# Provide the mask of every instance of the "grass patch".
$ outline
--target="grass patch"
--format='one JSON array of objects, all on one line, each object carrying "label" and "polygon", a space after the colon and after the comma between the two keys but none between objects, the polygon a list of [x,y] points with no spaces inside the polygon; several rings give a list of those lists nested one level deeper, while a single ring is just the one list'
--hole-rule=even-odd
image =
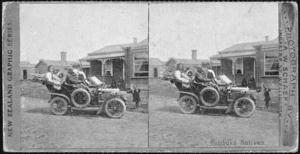
[{"label": "grass patch", "polygon": [[29,81],[21,81],[20,90],[20,95],[22,96],[36,98],[47,99],[45,100],[50,99],[50,94],[48,90],[45,85],[43,85],[40,83],[33,82]]}]

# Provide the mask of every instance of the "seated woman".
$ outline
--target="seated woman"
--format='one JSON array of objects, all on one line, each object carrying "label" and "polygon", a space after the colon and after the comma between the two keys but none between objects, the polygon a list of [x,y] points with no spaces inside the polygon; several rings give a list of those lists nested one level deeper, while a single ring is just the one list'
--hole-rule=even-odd
[{"label": "seated woman", "polygon": [[48,67],[48,71],[45,76],[46,80],[46,86],[51,93],[56,93],[61,91],[61,88],[62,82],[53,72],[54,70],[52,65],[49,65]]},{"label": "seated woman", "polygon": [[183,64],[179,63],[177,64],[177,68],[175,72],[174,73],[175,81],[174,79],[175,83],[175,84],[179,91],[180,90],[188,90],[189,88],[188,84],[189,84],[191,79],[183,72],[184,68]]}]

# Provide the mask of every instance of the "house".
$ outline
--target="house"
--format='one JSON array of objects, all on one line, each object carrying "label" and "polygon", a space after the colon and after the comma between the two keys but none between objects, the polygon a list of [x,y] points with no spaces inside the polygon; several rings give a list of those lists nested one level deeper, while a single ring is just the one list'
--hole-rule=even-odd
[{"label": "house", "polygon": [[130,87],[130,84],[134,84],[138,86],[142,91],[148,91],[149,64],[148,55],[148,38],[138,43],[136,38],[134,38],[133,43],[123,44],[119,44],[106,46],[100,49],[90,53],[85,57],[79,60],[82,61],[86,61],[90,63],[90,75],[95,76],[107,84],[110,85],[113,80],[122,84],[121,88],[125,89]]},{"label": "house", "polygon": [[161,76],[159,75],[162,75],[165,70],[165,62],[162,62],[160,59],[156,58],[149,58],[149,77],[153,78],[157,78]]},{"label": "house", "polygon": [[35,66],[35,72],[38,73],[46,73],[47,71],[48,66],[51,65],[52,65],[55,70],[64,70],[64,68],[68,68],[73,66],[71,65],[77,62],[75,61],[68,61],[66,60],[66,56],[67,52],[61,52],[61,60],[47,60],[41,59]]},{"label": "house", "polygon": [[210,64],[211,68],[215,73],[216,75],[220,75],[221,73],[221,62],[222,61],[218,60],[219,55],[217,54],[210,57]]},{"label": "house", "polygon": [[221,70],[220,72],[228,76],[236,85],[240,85],[243,78],[249,79],[250,77],[254,77],[256,82],[256,86],[260,87],[263,82],[265,84],[272,89],[278,89],[279,75],[279,61],[278,38],[269,41],[269,36],[265,36],[265,41],[254,42],[242,43],[237,44],[218,52],[218,54],[211,57],[210,56],[211,60],[220,60],[221,64]]},{"label": "house", "polygon": [[85,73],[86,77],[90,77],[91,75],[90,63],[86,61],[80,61],[80,64],[83,72]]},{"label": "house", "polygon": [[174,72],[172,71],[176,70],[176,66],[178,63],[182,63],[184,66],[186,70],[192,70],[194,73],[196,70],[195,66],[202,66],[208,68],[210,67],[210,64],[208,59],[197,59],[197,50],[192,50],[192,58],[190,59],[183,59],[175,58],[171,58],[165,63],[166,69],[166,71],[170,72]]},{"label": "house", "polygon": [[35,71],[35,67],[34,67],[35,65],[25,61],[20,61],[20,80],[25,80],[34,78],[32,77],[34,76],[30,73],[34,73]]}]

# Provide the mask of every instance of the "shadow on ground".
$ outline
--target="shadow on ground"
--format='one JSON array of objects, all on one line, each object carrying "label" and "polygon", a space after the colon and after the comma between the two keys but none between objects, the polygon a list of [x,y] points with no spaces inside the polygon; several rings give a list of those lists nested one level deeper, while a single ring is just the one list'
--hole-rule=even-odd
[{"label": "shadow on ground", "polygon": [[50,109],[45,107],[37,107],[39,108],[30,109],[24,112],[39,114],[42,114],[47,115],[51,114]]},{"label": "shadow on ground", "polygon": [[166,106],[156,109],[156,111],[164,112],[173,113],[177,113],[181,114],[182,113],[179,108],[178,106]]},{"label": "shadow on ground", "polygon": [[[98,117],[105,118],[110,118],[103,112],[97,115],[97,111],[87,111],[73,110],[72,112],[70,111],[65,115],[62,116],[78,117],[82,117],[90,119],[93,118],[100,118]],[[51,115],[56,116],[51,113],[50,108],[46,107],[39,107],[31,109],[30,109],[24,112],[28,113],[37,114],[47,115]],[[134,112],[143,113],[147,113],[147,111],[145,111],[145,109],[136,110],[135,108],[127,108],[126,112]]]},{"label": "shadow on ground", "polygon": [[[65,115],[62,116],[78,117],[82,117],[90,119],[91,118],[100,118],[98,117],[109,118],[103,113],[101,113],[98,115],[97,116],[96,111],[83,111],[73,110],[73,112],[70,111]],[[42,108],[44,107],[40,107],[32,109],[31,109],[24,112],[36,114],[48,115],[57,116],[59,115],[53,115],[50,110],[50,109],[46,107]]]},{"label": "shadow on ground", "polygon": [[[236,116],[234,112],[226,113],[225,114],[225,110],[210,110],[206,109],[204,112],[202,109],[202,111],[198,108],[194,114],[196,114],[206,116],[223,116],[221,117],[227,116],[231,116],[236,117]],[[180,110],[178,106],[166,106],[162,107],[155,110],[161,112],[176,113],[179,114],[183,114]]]}]

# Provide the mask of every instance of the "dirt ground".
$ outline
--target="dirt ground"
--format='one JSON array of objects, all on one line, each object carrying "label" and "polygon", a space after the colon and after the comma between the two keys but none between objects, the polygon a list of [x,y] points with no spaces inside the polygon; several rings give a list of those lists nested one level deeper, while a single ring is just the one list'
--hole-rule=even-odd
[{"label": "dirt ground", "polygon": [[[194,114],[182,114],[176,101],[179,95],[176,91],[176,87],[172,85],[169,81],[155,80],[150,80],[149,116],[149,135],[150,147],[199,147],[242,146],[257,146],[258,142],[262,146],[275,146],[279,144],[279,122],[277,113],[262,111],[257,111],[249,118],[240,118],[233,114],[225,114],[224,111],[207,111],[203,114],[198,113]],[[231,146],[226,144],[232,142]]]},{"label": "dirt ground", "polygon": [[121,119],[113,119],[109,118],[104,115],[95,115],[95,112],[87,111],[78,111],[70,115],[60,116],[52,115],[49,110],[49,105],[47,101],[48,100],[25,97],[21,97],[22,108],[21,119],[21,144],[24,149],[37,149],[45,148],[49,149],[56,148],[113,148],[136,147],[142,148],[148,146],[148,115],[138,112],[132,112],[128,111]]},{"label": "dirt ground", "polygon": [[21,112],[21,146],[24,151],[31,149],[35,150],[38,149],[53,149],[94,148],[126,148],[130,147],[139,148],[148,148],[148,100],[143,100],[140,111],[135,109],[135,103],[131,102],[130,94],[128,94],[129,100],[127,111],[121,119],[113,119],[109,118],[104,115],[97,115],[92,111],[76,111],[70,114],[63,116],[58,116],[52,115],[49,109],[48,99],[50,95],[46,87],[38,83],[34,83],[26,81],[21,84],[21,98],[20,102],[22,107]]}]

